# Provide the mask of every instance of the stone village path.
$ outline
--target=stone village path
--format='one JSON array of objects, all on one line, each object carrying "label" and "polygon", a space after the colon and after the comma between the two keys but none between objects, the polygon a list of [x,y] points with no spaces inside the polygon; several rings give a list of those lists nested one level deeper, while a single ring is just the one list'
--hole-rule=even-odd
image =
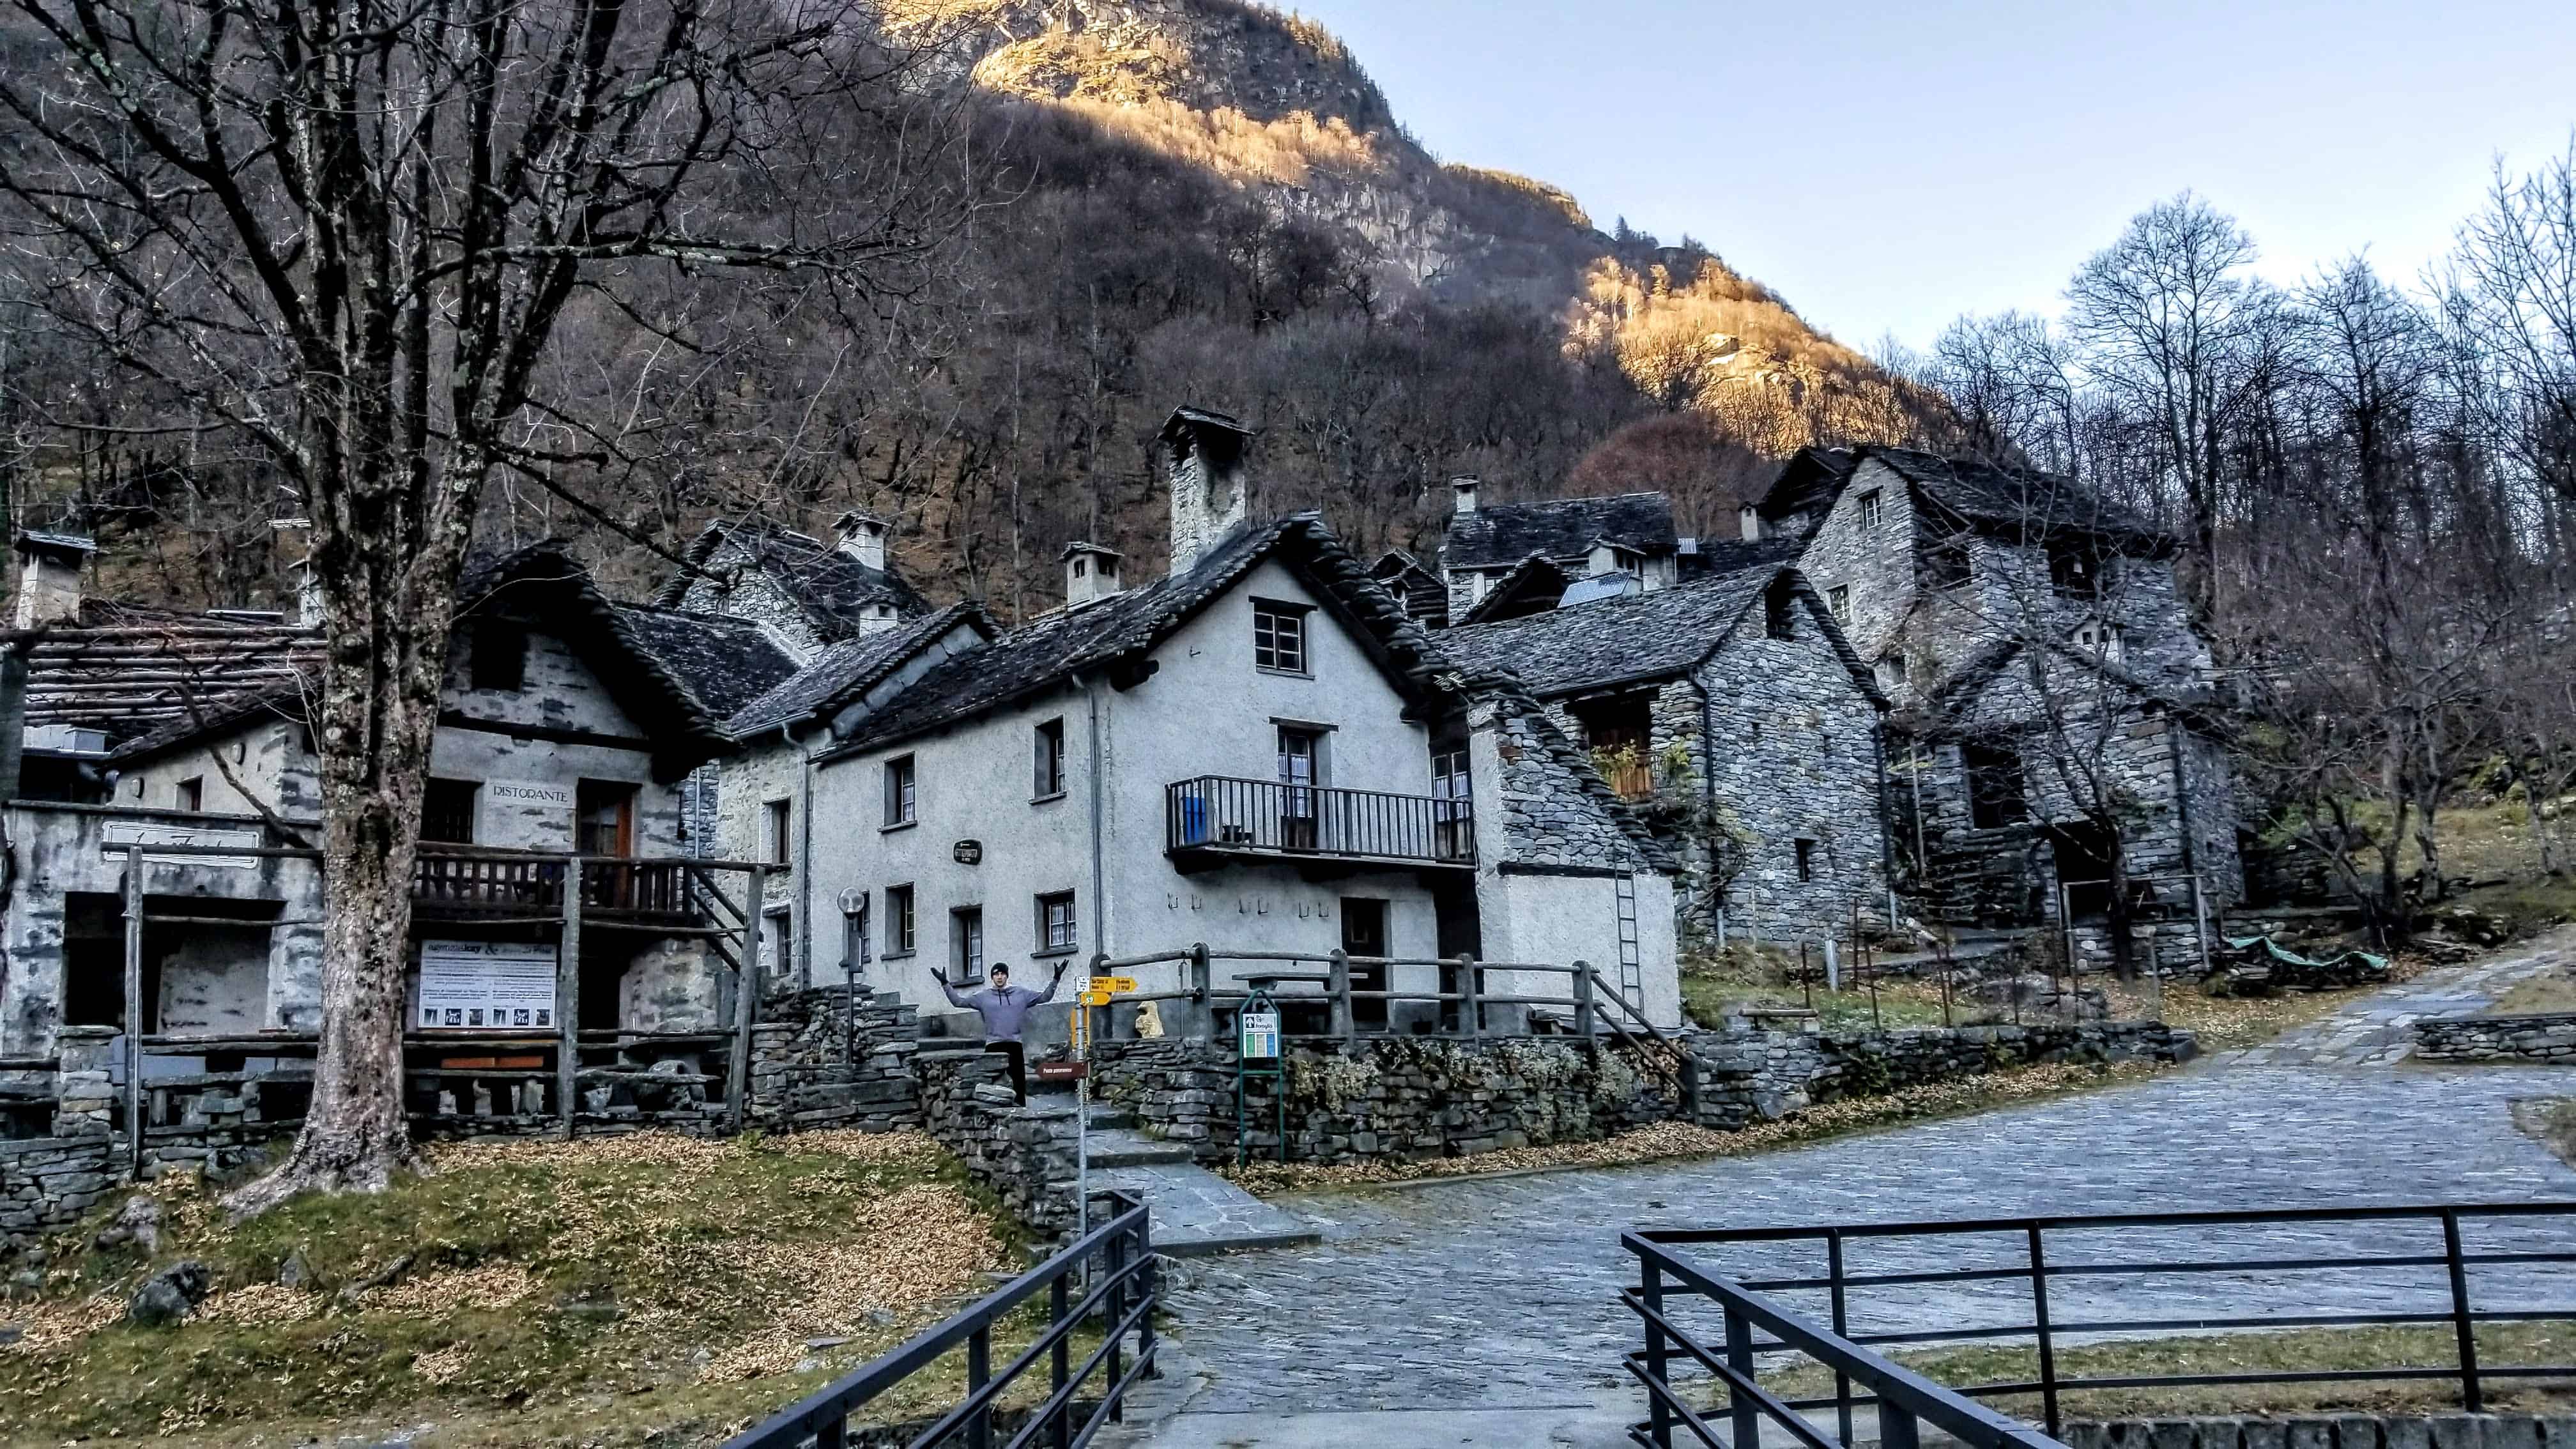
[{"label": "stone village path", "polygon": [[[1636,1331],[1614,1296],[1633,1271],[1616,1244],[1619,1228],[1641,1224],[1742,1226],[2103,1211],[2576,1198],[2576,1173],[2513,1126],[2512,1099],[2576,1093],[2576,1073],[2517,1067],[2443,1068],[2398,1063],[2413,1018],[2476,1009],[2512,982],[2576,955],[2575,929],[2490,961],[2429,973],[2276,1040],[2132,1086],[1742,1158],[1583,1170],[1281,1200],[1325,1235],[1323,1245],[1189,1261],[1173,1267],[1171,1305],[1179,1352],[1128,1441],[1171,1446],[1280,1446],[1350,1442],[1436,1445],[1605,1444],[1636,1396],[1617,1364]],[[1963,1321],[1985,1309],[2026,1310],[2026,1293],[1942,1289],[1882,1311]],[[2518,1268],[2489,1268],[2471,1285],[2481,1302],[2563,1300]],[[2432,1285],[2353,1282],[2348,1275],[2332,1303],[2380,1307]],[[2187,1313],[2250,1283],[2212,1275],[2161,1290]],[[2291,1229],[2230,1236],[2221,1251],[2252,1256],[2297,1240]],[[2131,1313],[2156,1291],[2133,1280],[2120,1302]],[[2471,1230],[2471,1248],[2503,1244],[2493,1227]],[[1899,1267],[1854,1251],[1855,1271]],[[2062,1292],[2061,1320],[2081,1311],[2080,1293]]]}]

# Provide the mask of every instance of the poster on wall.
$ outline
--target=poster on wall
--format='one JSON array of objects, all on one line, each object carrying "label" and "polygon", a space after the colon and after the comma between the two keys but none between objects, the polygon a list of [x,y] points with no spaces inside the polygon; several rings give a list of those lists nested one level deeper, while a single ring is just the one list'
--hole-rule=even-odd
[{"label": "poster on wall", "polygon": [[431,940],[422,942],[419,999],[419,1025],[425,1029],[555,1029],[557,948],[549,943]]}]

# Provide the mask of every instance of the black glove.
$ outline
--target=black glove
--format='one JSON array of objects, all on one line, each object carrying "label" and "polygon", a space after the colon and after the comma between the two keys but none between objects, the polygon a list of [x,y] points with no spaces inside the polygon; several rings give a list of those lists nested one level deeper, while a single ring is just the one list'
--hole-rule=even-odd
[{"label": "black glove", "polygon": [[1057,962],[1053,969],[1053,975],[1055,980],[1059,981],[1064,974],[1069,964],[1068,962]]}]

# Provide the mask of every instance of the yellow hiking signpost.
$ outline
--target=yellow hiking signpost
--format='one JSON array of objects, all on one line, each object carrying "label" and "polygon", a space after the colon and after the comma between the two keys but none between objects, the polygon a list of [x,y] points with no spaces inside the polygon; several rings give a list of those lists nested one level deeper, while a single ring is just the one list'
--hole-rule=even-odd
[{"label": "yellow hiking signpost", "polygon": [[1132,993],[1138,990],[1138,981],[1132,976],[1091,974],[1077,997],[1080,1008],[1072,1015],[1071,1044],[1075,1059],[1083,1068],[1076,1080],[1077,1098],[1077,1161],[1078,1237],[1088,1233],[1088,1137],[1090,1009],[1109,1006],[1117,993]]}]

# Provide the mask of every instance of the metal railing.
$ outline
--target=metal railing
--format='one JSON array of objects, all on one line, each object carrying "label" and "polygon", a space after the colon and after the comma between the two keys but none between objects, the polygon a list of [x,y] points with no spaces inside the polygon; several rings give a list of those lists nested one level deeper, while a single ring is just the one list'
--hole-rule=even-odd
[{"label": "metal railing", "polygon": [[[998,1441],[1011,1449],[1080,1449],[1107,1423],[1120,1421],[1125,1394],[1138,1380],[1154,1373],[1159,1285],[1146,1206],[1134,1196],[1112,1192],[1108,1219],[1038,1265],[958,1314],[729,1441],[725,1449],[843,1449],[863,1427],[869,1405],[963,1349],[963,1394],[925,1423],[904,1423],[899,1430],[910,1449],[952,1445],[989,1449]],[[999,1370],[992,1365],[995,1335],[1044,1297],[1044,1327]],[[1042,1365],[1047,1394],[1034,1404],[1005,1404],[1005,1395]],[[1092,1335],[1098,1340],[1076,1365],[1077,1340]]]},{"label": "metal railing", "polygon": [[[2465,1409],[2483,1411],[2488,1381],[2576,1378],[2576,1365],[2484,1362],[2476,1335],[2479,1326],[2576,1321],[2576,1303],[2548,1300],[2566,1279],[2543,1272],[2473,1290],[2478,1273],[2576,1262],[2576,1202],[2069,1216],[1783,1228],[1629,1231],[1621,1244],[1639,1263],[1638,1284],[1621,1295],[1643,1324],[1643,1348],[1625,1361],[1649,1392],[1649,1418],[1631,1431],[1638,1444],[1753,1445],[1765,1418],[1811,1449],[1853,1446],[1855,1410],[1875,1409],[1880,1442],[1905,1449],[1928,1423],[1979,1449],[2049,1444],[2037,1428],[1984,1407],[1978,1399],[2035,1399],[2047,1435],[2063,1431],[2066,1395],[2094,1390],[2455,1381]],[[2407,1325],[2443,1328],[2453,1363],[2275,1367],[2231,1372],[2065,1373],[2061,1350],[2125,1339]],[[2036,1374],[1944,1386],[1884,1358],[1882,1350],[2027,1344]],[[1756,1380],[1756,1355],[1798,1354],[1834,1376],[1831,1397],[1783,1398]],[[1691,1390],[1698,1369],[1723,1385],[1732,1438],[1717,1436]],[[1707,1261],[1707,1255],[1752,1247],[1770,1259],[1759,1274]],[[1711,1349],[1690,1308],[1717,1307],[1723,1348]],[[1779,1249],[1802,1249],[1812,1267],[1780,1272]],[[1807,1416],[1831,1409],[1835,1435]],[[1854,1266],[1861,1251],[1885,1261]]]},{"label": "metal railing", "polygon": [[1167,785],[1167,854],[1314,856],[1469,866],[1476,861],[1472,808],[1468,801],[1208,775]]}]

